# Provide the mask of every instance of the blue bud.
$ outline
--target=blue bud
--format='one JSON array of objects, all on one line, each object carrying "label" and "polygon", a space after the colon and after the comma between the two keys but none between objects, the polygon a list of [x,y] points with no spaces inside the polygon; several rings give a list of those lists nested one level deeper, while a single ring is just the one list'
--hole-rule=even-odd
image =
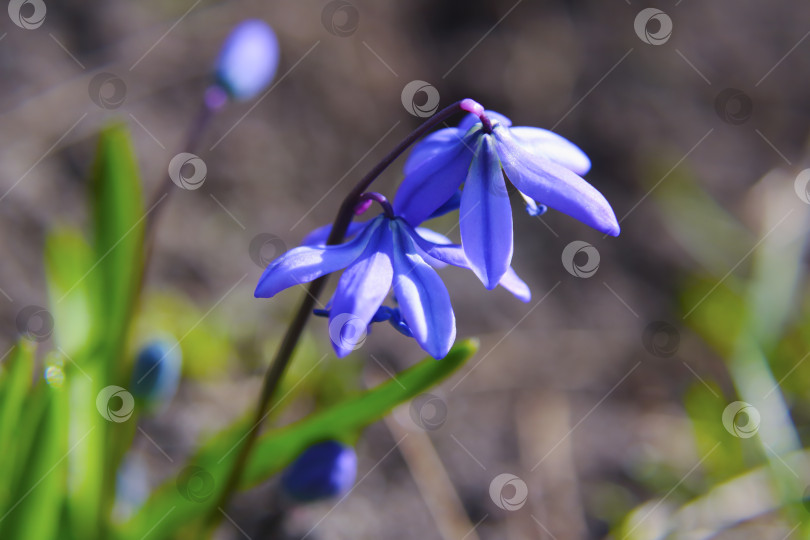
[{"label": "blue bud", "polygon": [[236,26],[226,40],[216,64],[216,81],[234,100],[247,100],[254,97],[270,84],[275,74],[279,59],[279,45],[275,33],[265,22],[255,19],[249,19]]},{"label": "blue bud", "polygon": [[132,374],[130,390],[133,395],[150,405],[159,407],[166,404],[175,394],[180,380],[182,364],[182,356],[180,346],[176,341],[165,339],[159,339],[147,343],[138,353]]},{"label": "blue bud", "polygon": [[357,471],[357,457],[353,448],[336,441],[330,440],[315,444],[306,449],[283,473],[281,479],[281,486],[285,493],[293,499],[299,502],[311,502],[340,495],[347,492],[354,485]]}]

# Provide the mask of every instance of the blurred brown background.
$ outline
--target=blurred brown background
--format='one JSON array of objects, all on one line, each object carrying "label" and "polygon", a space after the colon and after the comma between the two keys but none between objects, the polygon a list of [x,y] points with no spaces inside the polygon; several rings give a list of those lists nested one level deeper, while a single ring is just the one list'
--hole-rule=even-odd
[{"label": "blurred brown background", "polygon": [[[643,3],[636,1],[439,1],[377,2],[351,0],[325,20],[326,1],[143,2],[62,0],[47,3],[47,21],[37,30],[22,30],[3,17],[0,23],[0,213],[2,350],[7,349],[16,335],[15,316],[27,304],[45,305],[41,253],[45,233],[57,223],[85,224],[85,186],[96,130],[114,117],[130,123],[148,192],[161,182],[199,105],[221,42],[236,22],[259,16],[275,28],[283,51],[275,88],[261,100],[229,106],[214,121],[199,153],[209,168],[203,188],[175,193],[165,204],[148,285],[152,290],[180,289],[205,311],[220,300],[214,316],[229,320],[245,335],[279,334],[301,291],[288,291],[272,302],[253,300],[252,289],[262,270],[251,258],[248,246],[256,235],[270,232],[291,248],[311,229],[330,221],[347,189],[421,121],[403,107],[401,92],[409,81],[424,80],[437,88],[442,106],[468,96],[522,124],[553,129],[582,147],[594,162],[587,179],[605,194],[622,222],[622,236],[608,239],[555,211],[531,219],[514,200],[516,239],[514,267],[533,289],[533,301],[523,305],[501,290],[486,292],[470,272],[443,270],[455,306],[460,336],[481,336],[482,349],[463,372],[435,392],[446,407],[446,422],[428,434],[464,508],[460,524],[482,539],[529,538],[602,538],[621,515],[652,495],[641,481],[647,468],[664,461],[676,471],[664,493],[700,460],[691,444],[679,402],[697,376],[722,380],[720,362],[680,322],[675,310],[680,276],[695,265],[664,227],[649,191],[686,169],[725,207],[745,220],[747,189],[774,166],[795,172],[802,164],[810,96],[810,7],[806,3],[725,0]],[[415,447],[390,452],[409,425],[407,412],[370,428],[359,447],[361,483],[334,511],[329,503],[295,511],[286,528],[297,539],[326,516],[309,538],[440,538],[443,507],[430,497],[431,489],[448,489],[438,474],[415,479],[408,467],[431,454],[427,436],[414,430]],[[246,407],[255,391],[263,359],[233,355],[226,382],[207,381],[163,427],[189,423],[204,429],[207,410],[228,418]],[[368,378],[410,365],[423,356],[415,344],[381,325],[357,355],[369,355]],[[525,508],[513,513],[497,507],[489,496],[490,481],[504,471],[519,476],[530,488]],[[575,278],[564,269],[559,254],[573,240],[584,240],[598,248],[601,264],[592,279]],[[642,344],[643,329],[656,320],[673,321],[681,339],[675,357],[652,356]],[[633,27],[638,12],[650,6],[661,9],[672,21],[672,36],[659,45],[644,42]],[[121,106],[105,109],[91,100],[89,81],[103,71],[122,79],[127,93]],[[263,506],[261,489],[238,508],[245,530],[254,530]],[[392,196],[400,178],[401,160],[379,180],[378,190]],[[325,322],[316,319],[312,332],[327,343]],[[436,230],[447,232],[453,220],[441,220]],[[172,447],[171,431],[160,440]]]}]

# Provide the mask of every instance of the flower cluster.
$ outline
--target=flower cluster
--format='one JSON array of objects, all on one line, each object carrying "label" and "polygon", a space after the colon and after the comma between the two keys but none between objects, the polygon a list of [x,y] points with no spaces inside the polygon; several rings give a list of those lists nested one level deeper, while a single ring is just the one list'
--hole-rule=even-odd
[{"label": "flower cluster", "polygon": [[[345,269],[327,309],[317,312],[330,317],[330,331],[335,320],[348,317],[363,329],[374,322],[387,320],[404,334],[413,337],[423,349],[437,359],[446,356],[456,336],[455,318],[447,290],[435,270],[447,264],[472,270],[488,290],[500,285],[525,302],[530,300],[529,287],[512,271],[513,239],[512,215],[504,173],[526,202],[527,212],[536,216],[550,206],[608,235],[619,235],[619,225],[610,206],[601,193],[579,176],[591,169],[588,157],[571,142],[549,131],[531,127],[513,127],[509,119],[466,98],[459,107],[469,113],[456,128],[439,129],[416,144],[404,167],[405,176],[392,205],[381,194],[365,193],[357,202],[357,213],[365,212],[374,201],[382,205],[383,213],[368,221],[351,223],[344,244],[325,245],[332,226],[320,227],[305,238],[303,245],[284,254],[270,264],[258,283],[254,296],[268,298],[285,289]],[[454,244],[444,236],[421,226],[428,219],[458,209],[461,244]],[[355,348],[339,331],[330,335],[337,355],[343,357]],[[384,306],[391,290],[397,307]]]}]

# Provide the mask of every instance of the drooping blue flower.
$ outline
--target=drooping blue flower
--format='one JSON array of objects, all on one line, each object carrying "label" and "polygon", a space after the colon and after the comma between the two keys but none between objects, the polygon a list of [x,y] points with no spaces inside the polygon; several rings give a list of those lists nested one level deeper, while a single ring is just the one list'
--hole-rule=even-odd
[{"label": "drooping blue flower", "polygon": [[[343,244],[332,246],[301,246],[289,251],[270,264],[261,277],[255,292],[256,297],[269,298],[289,287],[308,282],[335,271],[346,269],[338,283],[330,309],[330,332],[335,327],[339,334],[346,324],[365,331],[392,288],[400,306],[404,318],[420,346],[435,358],[444,358],[454,341],[456,332],[454,315],[447,290],[438,275],[425,260],[414,230],[402,220],[385,213],[365,223],[353,239]],[[348,355],[354,348],[350,340],[344,340],[341,335],[331,335],[333,346],[339,358]]]},{"label": "drooping blue flower", "polygon": [[143,401],[148,408],[157,409],[166,405],[176,393],[180,381],[182,366],[182,353],[179,345],[175,340],[168,338],[160,338],[149,342],[140,349],[136,358],[131,378],[130,388],[133,395]]},{"label": "drooping blue flower", "polygon": [[[399,307],[398,316],[421,347],[435,358],[444,358],[454,341],[456,333],[455,318],[447,289],[433,268],[445,264],[470,268],[461,248],[437,233],[424,229],[416,230],[404,220],[395,216],[384,197],[374,194],[386,212],[366,222],[351,224],[349,235],[354,237],[340,245],[324,246],[329,227],[322,228],[309,236],[310,245],[304,245],[289,251],[272,262],[263,273],[254,293],[256,297],[269,298],[289,287],[311,281],[330,273],[345,269],[339,281],[328,311],[331,342],[338,356],[344,357],[357,347],[352,339],[365,334],[392,289]],[[526,302],[530,297],[529,289],[510,268],[500,284]]]},{"label": "drooping blue flower", "polygon": [[430,135],[416,145],[405,166],[405,176],[393,204],[395,213],[414,225],[420,224],[455,196],[463,183],[459,213],[462,244],[470,266],[488,289],[494,288],[509,269],[513,252],[512,214],[503,173],[525,198],[529,213],[541,213],[546,206],[559,210],[606,234],[618,236],[620,229],[613,210],[600,192],[579,176],[590,169],[590,161],[580,149],[562,137],[544,129],[529,127],[512,127],[509,119],[493,111],[484,111],[483,107],[471,100],[464,100],[462,107],[471,113],[455,128],[444,128]]},{"label": "drooping blue flower", "polygon": [[235,100],[247,100],[256,96],[272,81],[277,69],[279,58],[279,44],[273,29],[263,21],[256,19],[249,19],[236,26],[225,41],[216,63],[215,74],[216,82]]},{"label": "drooping blue flower", "polygon": [[357,468],[357,457],[353,448],[338,441],[329,440],[309,446],[295,461],[286,468],[281,477],[281,486],[285,494],[299,502],[312,502],[337,496],[349,491],[355,483]]}]

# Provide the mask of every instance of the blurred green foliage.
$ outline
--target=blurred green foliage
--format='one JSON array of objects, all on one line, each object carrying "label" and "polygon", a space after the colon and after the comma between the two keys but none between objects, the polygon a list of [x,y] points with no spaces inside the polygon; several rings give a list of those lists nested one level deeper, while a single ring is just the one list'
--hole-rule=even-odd
[{"label": "blurred green foliage", "polygon": [[[244,417],[202,443],[192,457],[124,523],[113,519],[119,470],[135,438],[140,411],[126,389],[131,377],[133,351],[139,342],[157,334],[179,335],[184,357],[194,360],[184,363],[184,378],[205,380],[228,375],[246,351],[237,341],[237,330],[175,291],[142,294],[147,251],[145,241],[151,208],[144,208],[141,182],[127,127],[116,123],[102,131],[90,183],[89,208],[92,226],[87,235],[70,227],[60,226],[47,237],[44,257],[50,308],[54,320],[53,351],[43,351],[43,361],[38,361],[35,343],[22,338],[0,367],[0,538],[88,540],[104,538],[175,538],[200,531],[198,524],[218,499],[211,494],[203,500],[189,496],[183,485],[192,469],[211,479],[213,492],[221,486],[238,452],[233,451],[249,427]],[[476,344],[460,342],[441,363],[429,358],[377,387],[362,392],[359,377],[362,364],[355,360],[334,361],[314,339],[303,339],[297,357],[282,383],[279,410],[301,396],[312,396],[309,415],[295,423],[262,434],[250,457],[241,488],[251,487],[267,479],[295,459],[309,445],[329,438],[355,443],[364,427],[449,376],[475,352]],[[261,356],[279,337],[255,340],[247,350]],[[250,366],[262,366],[261,358],[252,358]]]}]

